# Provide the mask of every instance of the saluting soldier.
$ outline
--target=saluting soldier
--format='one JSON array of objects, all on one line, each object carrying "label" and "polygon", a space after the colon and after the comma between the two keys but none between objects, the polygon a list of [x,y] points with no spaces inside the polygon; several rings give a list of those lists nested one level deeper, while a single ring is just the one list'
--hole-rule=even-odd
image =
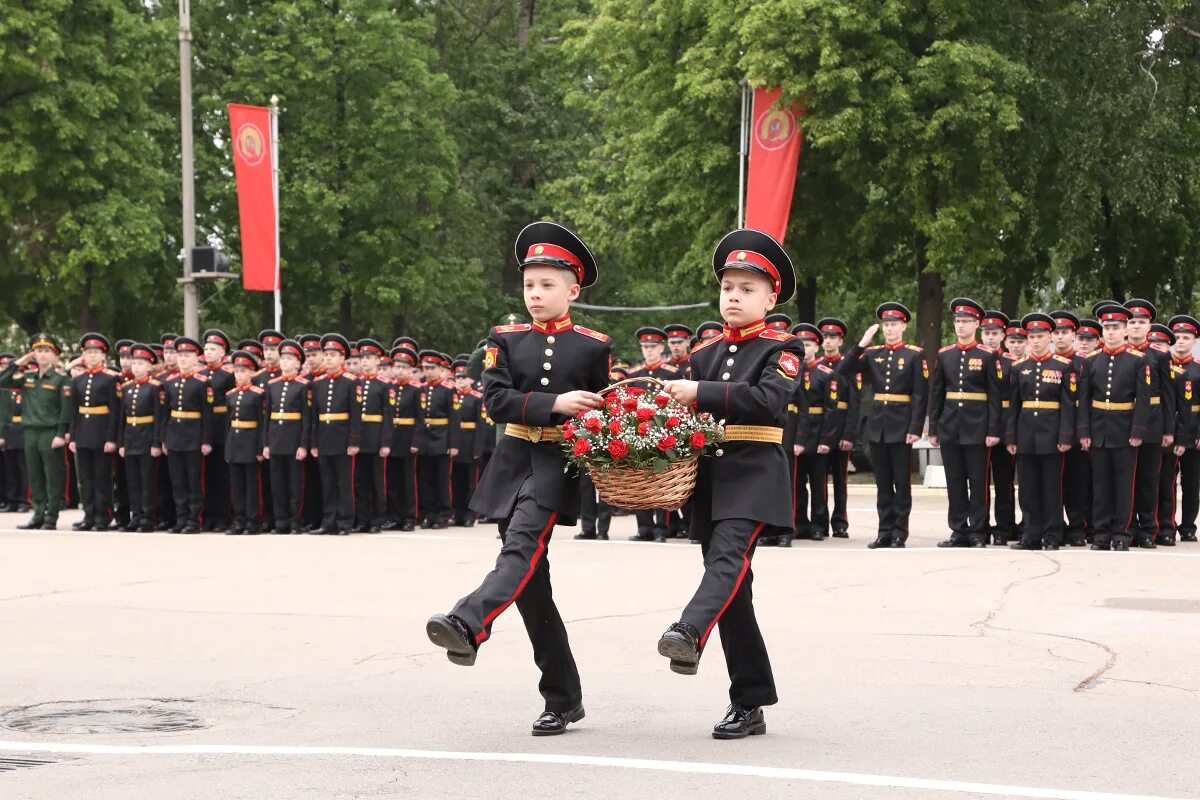
[{"label": "saluting soldier", "polygon": [[325,372],[312,383],[313,408],[311,441],[313,446],[312,454],[318,457],[321,476],[323,517],[321,527],[309,532],[316,534],[349,535],[354,522],[353,458],[357,454],[361,431],[359,407],[355,400],[357,383],[345,372],[345,361],[351,350],[350,342],[338,333],[328,333],[321,338]]},{"label": "saluting soldier", "polygon": [[1158,532],[1158,502],[1161,470],[1164,450],[1173,446],[1177,412],[1176,394],[1172,389],[1169,353],[1150,347],[1149,332],[1156,315],[1156,309],[1148,300],[1132,299],[1123,304],[1130,314],[1127,326],[1127,339],[1129,348],[1143,353],[1152,367],[1149,425],[1137,454],[1135,472],[1134,518],[1132,527],[1135,545],[1150,549],[1154,548]]},{"label": "saluting soldier", "polygon": [[[1170,446],[1164,446],[1160,471],[1158,501],[1155,519],[1157,530],[1155,544],[1161,546],[1176,546],[1176,479],[1180,458],[1185,451],[1188,433],[1192,429],[1190,392],[1186,388],[1187,378],[1185,369],[1175,364],[1174,359],[1170,357],[1167,383],[1163,387],[1163,395],[1174,394],[1175,417],[1174,422],[1175,436]],[[1169,358],[1177,337],[1170,327],[1154,322],[1148,334],[1150,349],[1166,354]]]},{"label": "saluting soldier", "polygon": [[105,359],[110,346],[107,338],[97,332],[83,334],[80,340],[84,372],[71,380],[74,411],[69,432],[69,448],[74,455],[79,476],[83,518],[72,526],[75,530],[108,531],[113,516],[113,472],[119,420],[119,372],[105,368]]},{"label": "saluting soldier", "polygon": [[[992,544],[1005,545],[1017,538],[1015,481],[1016,460],[1002,444],[989,449],[989,467],[993,489],[994,523],[990,527]],[[1024,344],[1024,331],[1019,324],[1011,324],[1007,315],[997,310],[986,310],[980,325],[980,336],[984,347],[991,349],[997,356],[999,368],[999,381],[1002,413],[1011,406],[1011,395],[1012,389],[1011,370],[1017,356],[1005,349],[1008,343],[1019,348]],[[1013,332],[1020,328],[1020,337]]]},{"label": "saluting soldier", "polygon": [[1144,353],[1129,347],[1125,341],[1129,310],[1113,302],[1096,310],[1103,329],[1103,348],[1090,357],[1080,380],[1077,428],[1082,446],[1091,453],[1093,485],[1093,550],[1129,550],[1137,453],[1154,421],[1151,403],[1155,368]]},{"label": "saluting soldier", "polygon": [[[3,466],[3,482],[0,486],[0,511],[25,513],[29,511],[27,468],[24,452],[21,390],[10,386],[0,386],[0,448]],[[11,353],[0,353],[0,370],[7,368],[17,357]]]},{"label": "saluting soldier", "polygon": [[[844,413],[842,429],[837,432],[837,446],[827,458],[833,489],[833,505],[830,516],[831,535],[836,538],[849,538],[848,501],[848,477],[850,463],[859,428],[861,376],[860,370],[851,378],[843,377],[840,386],[843,395],[839,398],[838,409]],[[847,324],[839,318],[827,317],[818,321],[817,326],[822,334],[822,360],[836,372],[843,357],[842,348],[849,329]]]},{"label": "saluting soldier", "polygon": [[476,483],[476,470],[483,446],[480,419],[481,396],[473,392],[473,383],[468,373],[468,359],[456,359],[452,365],[456,390],[453,400],[454,413],[452,423],[459,431],[458,454],[452,458],[451,475],[451,493],[453,508],[453,525],[471,527],[475,524],[474,514],[469,509],[470,502]]},{"label": "saluting soldier", "polygon": [[[1172,368],[1180,373],[1177,379],[1183,382],[1183,402],[1188,405],[1187,427],[1176,430],[1176,444],[1184,448],[1178,463],[1181,497],[1178,523],[1175,527],[1181,542],[1197,542],[1197,516],[1200,511],[1200,431],[1200,398],[1197,394],[1200,389],[1200,364],[1192,357],[1192,350],[1200,331],[1200,322],[1190,315],[1176,315],[1169,320],[1168,324],[1175,336],[1173,351]],[[1172,479],[1172,499],[1175,497]]]},{"label": "saluting soldier", "polygon": [[449,357],[435,350],[426,349],[418,353],[426,383],[420,391],[417,424],[409,450],[417,455],[421,522],[421,527],[427,529],[445,529],[451,516],[450,480],[450,459],[458,454],[458,433],[450,424],[453,407],[454,387],[446,381],[451,364]]},{"label": "saluting soldier", "polygon": [[419,412],[420,390],[412,380],[416,367],[418,356],[416,349],[406,345],[394,345],[391,353],[393,362],[394,388],[397,403],[392,407],[393,417],[393,441],[388,463],[388,482],[389,504],[396,529],[403,531],[413,531],[417,514],[417,491],[416,456],[412,451],[413,438]]},{"label": "saluting soldier", "polygon": [[[795,537],[819,541],[827,539],[830,525],[827,488],[828,458],[837,448],[839,435],[844,428],[843,379],[821,357],[822,332],[812,323],[800,323],[794,331],[803,343],[805,357],[797,405],[799,423],[794,442],[798,457],[795,479]],[[781,537],[780,546],[788,546]]]},{"label": "saluting soldier", "polygon": [[178,372],[161,383],[160,402],[168,412],[163,435],[163,452],[167,455],[175,504],[175,522],[170,531],[174,533],[199,533],[203,499],[203,458],[213,452],[213,440],[216,433],[213,410],[216,403],[215,392],[208,375],[197,370],[202,345],[189,337],[177,337],[174,342]]},{"label": "saluting soldier", "polygon": [[[642,352],[643,362],[629,371],[629,379],[655,379],[663,381],[675,379],[680,377],[679,369],[663,359],[664,349],[667,339],[666,331],[656,327],[646,326],[638,329],[635,334]],[[669,528],[671,511],[667,509],[634,511],[637,522],[637,533],[629,538],[634,541],[644,541],[665,542]],[[635,384],[648,391],[658,391],[658,384],[649,380]]]},{"label": "saluting soldier", "polygon": [[230,482],[229,469],[224,452],[224,432],[227,426],[228,410],[224,402],[227,392],[234,386],[234,378],[227,357],[231,347],[231,340],[223,331],[213,328],[205,331],[202,340],[204,366],[202,371],[212,387],[215,401],[211,409],[213,430],[212,451],[203,459],[204,471],[203,523],[206,530],[224,530],[230,525]]},{"label": "saluting soldier", "polygon": [[259,462],[263,460],[263,450],[266,445],[266,390],[252,381],[260,363],[252,354],[244,350],[236,350],[229,357],[236,385],[226,393],[224,400],[229,410],[224,452],[230,469],[233,506],[233,519],[226,533],[232,535],[260,533],[257,521],[260,514],[261,499],[259,477]]},{"label": "saluting soldier", "polygon": [[939,543],[938,547],[985,547],[988,539],[988,450],[1000,443],[1003,426],[998,366],[996,353],[978,345],[976,334],[985,309],[974,300],[960,296],[950,302],[957,342],[940,349],[934,361],[930,391],[929,442],[941,451],[947,481],[949,538]]},{"label": "saluting soldier", "polygon": [[1018,550],[1057,550],[1062,543],[1064,530],[1062,509],[1063,475],[1066,454],[1075,442],[1074,422],[1078,389],[1078,375],[1071,358],[1055,353],[1049,343],[1057,320],[1043,313],[1029,313],[1022,320],[1029,347],[1028,356],[1013,363],[1011,405],[1006,414],[1005,443],[1008,452],[1016,456],[1020,491],[1019,495],[1024,525],[1020,540],[1010,546]]},{"label": "saluting soldier", "polygon": [[[0,372],[0,386],[21,390],[20,413],[29,483],[33,501],[33,516],[20,529],[55,530],[64,497],[65,463],[64,455],[65,439],[74,409],[70,377],[57,366],[62,347],[54,337],[40,332],[33,337],[30,352],[13,361]],[[32,362],[36,362],[36,369],[19,372]]]},{"label": "saluting soldier", "polygon": [[267,382],[265,399],[268,412],[266,441],[263,453],[271,472],[274,531],[279,534],[297,534],[303,532],[304,524],[301,515],[304,501],[304,470],[309,457],[312,428],[312,406],[311,383],[300,371],[304,354],[301,344],[297,340],[283,339],[278,346],[280,374]]},{"label": "saluting soldier", "polygon": [[395,389],[387,379],[379,374],[379,363],[384,349],[377,340],[365,337],[358,342],[360,369],[356,389],[356,404],[361,423],[358,455],[355,460],[355,507],[357,532],[379,533],[385,516],[387,497],[386,471],[387,459],[391,451],[394,422]]},{"label": "saluting soldier", "polygon": [[161,382],[150,376],[151,368],[156,360],[155,352],[149,345],[135,343],[130,346],[129,361],[131,378],[121,385],[119,421],[117,439],[120,454],[123,460],[130,501],[130,520],[128,529],[147,533],[155,531],[155,490],[156,464],[161,455],[161,445],[166,417],[166,406],[160,402]]},{"label": "saluting soldier", "polygon": [[[881,322],[868,328],[860,342],[840,365],[840,375],[851,379],[859,372],[874,391],[871,416],[866,433],[877,489],[878,535],[868,548],[894,547],[903,549],[908,536],[908,523],[912,505],[911,484],[911,446],[919,440],[923,429],[928,397],[928,366],[923,349],[905,342],[904,335],[911,317],[909,310],[899,302],[885,302],[875,312]],[[876,346],[869,345],[882,325],[886,343]]]}]

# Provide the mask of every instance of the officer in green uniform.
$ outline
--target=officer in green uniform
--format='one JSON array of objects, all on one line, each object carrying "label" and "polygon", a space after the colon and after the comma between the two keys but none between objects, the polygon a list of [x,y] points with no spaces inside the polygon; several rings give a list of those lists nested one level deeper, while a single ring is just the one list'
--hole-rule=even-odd
[{"label": "officer in green uniform", "polygon": [[[58,516],[63,503],[65,461],[63,455],[66,434],[74,411],[70,379],[66,372],[57,367],[62,348],[53,337],[39,332],[32,340],[31,351],[11,363],[0,372],[0,387],[20,389],[23,395],[23,420],[26,458],[33,501],[33,517],[19,528],[52,530],[56,528]],[[38,369],[24,374],[22,368],[31,361],[36,361]]]}]

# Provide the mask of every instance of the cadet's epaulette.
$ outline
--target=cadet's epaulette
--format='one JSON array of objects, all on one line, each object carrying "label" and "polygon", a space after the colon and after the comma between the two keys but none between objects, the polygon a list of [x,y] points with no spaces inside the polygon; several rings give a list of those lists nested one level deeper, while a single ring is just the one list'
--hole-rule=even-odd
[{"label": "cadet's epaulette", "polygon": [[784,331],[780,331],[772,329],[765,329],[760,332],[758,338],[764,338],[776,341],[789,341],[794,338],[791,334]]},{"label": "cadet's epaulette", "polygon": [[1134,349],[1130,348],[1126,348],[1126,352],[1128,352],[1140,358],[1145,358],[1145,353],[1139,350]]},{"label": "cadet's epaulette", "polygon": [[884,345],[871,345],[866,348],[867,351],[871,351],[878,350],[884,347]]},{"label": "cadet's epaulette", "polygon": [[1010,352],[1004,352],[1001,357],[1012,361],[1017,361],[1016,357]]},{"label": "cadet's epaulette", "polygon": [[1013,366],[1016,366],[1028,360],[1028,356],[1017,358],[1009,356],[1014,359]]},{"label": "cadet's epaulette", "polygon": [[320,381],[327,380],[329,375],[323,374],[312,380],[314,383]]},{"label": "cadet's epaulette", "polygon": [[573,329],[580,334],[590,337],[602,342],[610,342],[610,337],[609,336],[600,332],[589,329],[579,325],[575,325]]},{"label": "cadet's epaulette", "polygon": [[524,323],[522,324],[502,325],[493,327],[493,332],[500,334],[528,331],[532,329],[532,325],[528,323]]},{"label": "cadet's epaulette", "polygon": [[905,344],[905,348],[914,351],[921,352],[924,348],[910,344]]},{"label": "cadet's epaulette", "polygon": [[723,336],[713,336],[709,338],[698,342],[693,347],[690,352],[694,354],[705,348],[710,346],[719,341],[723,341]]},{"label": "cadet's epaulette", "polygon": [[825,364],[819,363],[817,365],[817,369],[822,372],[830,374],[834,374],[834,370]]},{"label": "cadet's epaulette", "polygon": [[944,347],[940,348],[939,353],[949,351],[957,347],[955,343]]},{"label": "cadet's epaulette", "polygon": [[198,380],[206,382],[209,381],[209,376],[206,374],[199,373],[195,373],[190,377],[192,377]]},{"label": "cadet's epaulette", "polygon": [[310,379],[303,376],[298,376],[292,380],[303,385],[308,385],[311,381]]},{"label": "cadet's epaulette", "polygon": [[268,380],[268,385],[273,384],[274,384],[281,381],[282,377],[280,376],[278,377],[272,378]]},{"label": "cadet's epaulette", "polygon": [[1085,359],[1094,357],[1101,351],[1098,349],[1090,352],[1086,354],[1081,354]]},{"label": "cadet's epaulette", "polygon": [[665,364],[660,364],[660,368],[672,373],[678,372],[678,368],[672,365],[663,363]]},{"label": "cadet's epaulette", "polygon": [[254,384],[250,384],[249,388],[253,393],[260,394],[265,394],[265,389],[258,385]]},{"label": "cadet's epaulette", "polygon": [[1058,354],[1054,354],[1053,358],[1061,363],[1069,364],[1071,363],[1071,359],[1067,357]]},{"label": "cadet's epaulette", "polygon": [[233,373],[233,368],[231,364],[225,363],[227,364],[223,364],[218,368],[222,371]]},{"label": "cadet's epaulette", "polygon": [[482,392],[472,389],[470,393],[473,396],[477,398],[482,398],[483,396]]},{"label": "cadet's epaulette", "polygon": [[105,374],[115,377],[120,377],[121,373],[118,371],[106,368],[104,370]]},{"label": "cadet's epaulette", "polygon": [[161,382],[156,379],[150,378],[152,379],[148,379],[148,383],[153,386],[159,387],[162,385]]},{"label": "cadet's epaulette", "polygon": [[986,344],[981,343],[976,345],[981,349],[987,352],[997,352],[997,349],[991,346]]}]

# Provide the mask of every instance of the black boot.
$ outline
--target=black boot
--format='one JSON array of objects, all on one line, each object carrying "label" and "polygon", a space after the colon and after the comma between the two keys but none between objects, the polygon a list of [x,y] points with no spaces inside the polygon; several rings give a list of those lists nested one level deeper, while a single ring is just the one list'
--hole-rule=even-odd
[{"label": "black boot", "polygon": [[750,736],[766,734],[766,729],[764,715],[761,707],[745,708],[736,704],[731,704],[725,717],[713,727],[712,737],[716,739],[742,739]]},{"label": "black boot", "polygon": [[451,615],[435,614],[427,621],[426,632],[431,642],[446,649],[448,659],[453,663],[463,666],[472,666],[475,662],[477,654],[477,645],[470,631],[462,620]]},{"label": "black boot", "polygon": [[671,625],[661,637],[658,643],[659,654],[670,659],[670,669],[678,674],[693,675],[697,673],[701,652],[699,642],[700,634],[692,625],[680,622]]}]

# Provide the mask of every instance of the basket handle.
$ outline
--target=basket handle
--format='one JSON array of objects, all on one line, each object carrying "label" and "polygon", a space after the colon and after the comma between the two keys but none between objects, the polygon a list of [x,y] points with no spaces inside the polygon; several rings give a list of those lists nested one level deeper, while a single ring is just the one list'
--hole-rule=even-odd
[{"label": "basket handle", "polygon": [[629,378],[613,384],[601,390],[597,394],[602,396],[624,385],[635,383],[651,383],[656,384],[661,387],[665,386],[666,382],[653,377],[640,377],[636,378]]}]

